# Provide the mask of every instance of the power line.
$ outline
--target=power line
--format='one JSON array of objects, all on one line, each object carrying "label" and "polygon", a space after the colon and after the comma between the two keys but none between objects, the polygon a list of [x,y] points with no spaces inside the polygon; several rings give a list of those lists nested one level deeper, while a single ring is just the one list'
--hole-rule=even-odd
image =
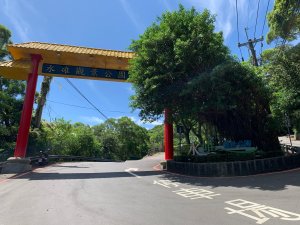
[{"label": "power line", "polygon": [[68,79],[67,78],[63,78],[80,94],[95,110],[96,110],[106,119],[108,119],[108,117],[97,108],[92,102],[87,99],[87,97],[85,97],[81,91]]},{"label": "power line", "polygon": [[254,39],[256,35],[256,29],[257,25],[258,17],[259,12],[260,0],[258,2],[257,12],[256,19],[255,28],[254,35]]},{"label": "power line", "polygon": [[48,102],[50,102],[63,105],[73,107],[86,109],[90,109],[95,110],[94,108],[82,106],[70,104],[60,102],[49,100],[47,99]]},{"label": "power line", "polygon": [[[63,105],[73,107],[87,109],[96,110],[96,109],[89,107],[82,106],[78,105],[71,104],[59,102],[50,100],[46,100],[49,102],[50,102]],[[103,110],[101,111],[113,112],[126,114],[130,114],[132,113],[120,111],[114,110]]]},{"label": "power line", "polygon": [[249,19],[250,9],[249,11],[250,5],[250,0],[248,0],[247,14],[247,29],[249,26]]},{"label": "power line", "polygon": [[265,14],[263,26],[261,36],[263,36],[264,29],[267,16],[269,6],[270,0],[268,0],[268,2]]},{"label": "power line", "polygon": [[237,0],[236,1],[236,19],[237,17],[236,23],[237,27],[238,41],[238,45],[240,53],[242,60],[243,62],[244,60],[240,46],[239,47],[240,42],[239,27],[238,19],[239,19],[238,15],[238,11]]},{"label": "power line", "polygon": [[[263,25],[261,35],[263,38],[263,34],[266,21],[268,11],[270,0],[268,0],[268,2],[265,14]],[[261,58],[262,56],[262,50],[263,44],[261,41],[260,52]]]}]

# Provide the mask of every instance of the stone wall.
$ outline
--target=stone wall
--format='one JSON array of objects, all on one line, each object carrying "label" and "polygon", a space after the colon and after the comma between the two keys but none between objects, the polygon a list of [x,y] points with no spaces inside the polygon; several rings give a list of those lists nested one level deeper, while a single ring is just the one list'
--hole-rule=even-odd
[{"label": "stone wall", "polygon": [[300,154],[296,154],[298,155],[270,158],[253,160],[245,161],[227,162],[215,163],[198,163],[178,162],[171,160],[167,160],[167,171],[182,174],[194,176],[212,177],[233,176],[242,176],[258,174],[292,169],[300,167]]}]

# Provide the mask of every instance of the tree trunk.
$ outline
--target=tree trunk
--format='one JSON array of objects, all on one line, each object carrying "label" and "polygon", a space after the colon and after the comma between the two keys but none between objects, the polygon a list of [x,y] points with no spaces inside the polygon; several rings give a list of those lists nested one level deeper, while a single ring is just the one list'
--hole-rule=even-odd
[{"label": "tree trunk", "polygon": [[43,81],[41,85],[41,89],[40,94],[38,98],[37,107],[33,121],[33,127],[36,128],[40,128],[41,123],[41,119],[44,105],[45,105],[47,94],[48,94],[50,90],[50,86],[52,79],[52,77],[50,77],[44,76]]}]

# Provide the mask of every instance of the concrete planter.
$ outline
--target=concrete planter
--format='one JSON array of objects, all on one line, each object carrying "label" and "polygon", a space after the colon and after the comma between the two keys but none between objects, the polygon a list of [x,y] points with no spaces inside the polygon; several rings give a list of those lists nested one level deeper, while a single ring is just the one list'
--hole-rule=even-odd
[{"label": "concrete planter", "polygon": [[269,158],[253,160],[243,161],[230,162],[210,163],[198,163],[178,162],[171,160],[167,160],[167,171],[182,174],[194,176],[214,177],[231,176],[244,176],[270,172],[281,171],[300,167],[300,154],[296,154],[298,155]]}]

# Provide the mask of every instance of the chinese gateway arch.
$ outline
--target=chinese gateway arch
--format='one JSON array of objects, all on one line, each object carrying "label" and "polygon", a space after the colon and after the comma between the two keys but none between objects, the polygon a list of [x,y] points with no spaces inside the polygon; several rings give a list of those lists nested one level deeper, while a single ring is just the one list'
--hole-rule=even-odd
[{"label": "chinese gateway arch", "polygon": [[[26,91],[17,139],[16,146],[14,152],[14,158],[9,159],[7,164],[22,164],[26,165],[26,152],[35,94],[38,75],[98,80],[104,80],[120,82],[127,82],[128,76],[128,61],[134,57],[134,52],[118,51],[83,47],[55,44],[35,42],[27,42],[29,43],[12,44],[7,46],[8,50],[12,56],[13,60],[4,62],[0,62],[0,75],[8,79],[25,80],[27,81]],[[170,113],[167,108],[164,113],[165,114],[164,131],[164,139],[165,159],[169,160],[173,159],[173,125],[167,121]],[[16,166],[21,170],[27,170],[21,166]]]}]

